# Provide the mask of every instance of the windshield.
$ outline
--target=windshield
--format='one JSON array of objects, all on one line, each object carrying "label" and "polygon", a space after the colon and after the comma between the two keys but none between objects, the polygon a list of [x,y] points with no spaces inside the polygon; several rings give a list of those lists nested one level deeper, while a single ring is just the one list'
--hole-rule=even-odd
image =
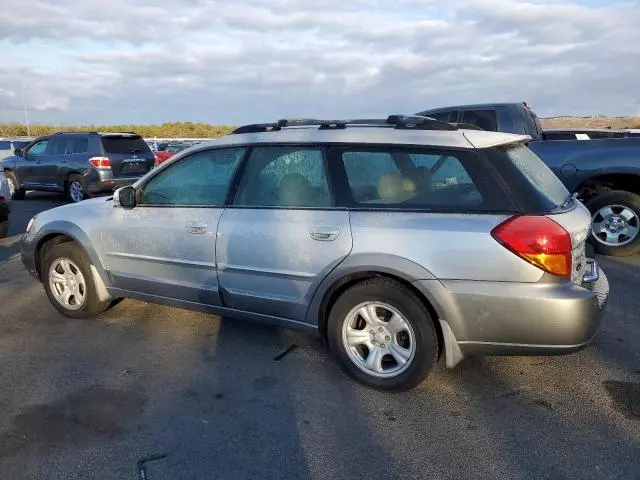
[{"label": "windshield", "polygon": [[535,190],[539,197],[549,203],[554,207],[560,206],[567,201],[570,195],[569,191],[547,165],[532,151],[526,146],[521,144],[515,147],[511,147],[506,149],[507,156],[510,160],[526,178],[528,182]]}]

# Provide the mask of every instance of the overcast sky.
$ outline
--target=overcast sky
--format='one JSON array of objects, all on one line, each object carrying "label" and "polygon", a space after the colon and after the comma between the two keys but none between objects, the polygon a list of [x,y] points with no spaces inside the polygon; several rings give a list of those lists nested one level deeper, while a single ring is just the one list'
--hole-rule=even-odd
[{"label": "overcast sky", "polygon": [[415,112],[426,108],[471,102],[528,101],[540,115],[640,114],[640,1],[622,2],[599,0],[446,0],[130,0],[2,0],[0,15],[0,121],[24,121],[24,106],[32,122],[77,123],[159,123],[167,121],[199,121],[217,124],[235,124],[289,117],[351,117]]}]

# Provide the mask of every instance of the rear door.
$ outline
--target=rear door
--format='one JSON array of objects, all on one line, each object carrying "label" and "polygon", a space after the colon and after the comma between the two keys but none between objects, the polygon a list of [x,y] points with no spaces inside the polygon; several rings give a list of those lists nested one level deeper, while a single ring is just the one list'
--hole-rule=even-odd
[{"label": "rear door", "polygon": [[136,192],[137,203],[134,209],[113,208],[109,219],[105,220],[101,236],[106,266],[114,282],[114,286],[123,290],[186,302],[209,305],[219,305],[218,281],[215,261],[216,231],[234,172],[245,152],[244,146],[195,152],[159,172],[143,184]]},{"label": "rear door", "polygon": [[40,183],[44,186],[50,187],[63,186],[64,184],[58,184],[57,180],[59,168],[68,163],[72,147],[72,141],[69,137],[62,135],[52,137],[47,153],[40,158],[39,171],[38,175]]},{"label": "rear door", "polygon": [[216,259],[218,266],[218,276],[225,305],[235,309],[300,321],[304,318],[316,284],[350,253],[352,242],[348,211],[344,208],[336,208],[327,177],[326,159],[322,148],[303,146],[264,146],[253,149],[244,168],[232,205],[226,208],[220,220],[216,248]]},{"label": "rear door", "polygon": [[137,178],[145,174],[153,168],[155,158],[148,145],[139,135],[133,134],[102,134],[101,139],[104,153],[111,161],[111,169],[115,179]]}]

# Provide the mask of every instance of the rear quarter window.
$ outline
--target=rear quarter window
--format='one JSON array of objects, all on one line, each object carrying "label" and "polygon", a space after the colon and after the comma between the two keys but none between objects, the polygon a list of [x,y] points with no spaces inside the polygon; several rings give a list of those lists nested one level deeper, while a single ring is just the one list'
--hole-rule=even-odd
[{"label": "rear quarter window", "polygon": [[553,211],[562,205],[568,200],[570,193],[561,181],[545,163],[532,151],[525,144],[514,145],[483,150],[510,189],[524,213],[536,213]]}]

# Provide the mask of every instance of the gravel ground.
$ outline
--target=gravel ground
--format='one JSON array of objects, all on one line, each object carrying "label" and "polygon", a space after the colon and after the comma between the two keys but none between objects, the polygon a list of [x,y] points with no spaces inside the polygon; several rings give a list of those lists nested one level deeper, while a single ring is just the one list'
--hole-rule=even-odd
[{"label": "gravel ground", "polygon": [[[63,201],[60,196],[31,194],[26,201],[14,202],[12,236],[0,241],[0,479],[136,479],[139,459],[163,453],[167,457],[147,464],[148,480],[204,479],[293,478],[341,479],[380,478],[640,479],[640,259],[599,259],[609,276],[612,292],[605,325],[592,346],[579,353],[561,357],[483,358],[467,359],[452,371],[439,365],[427,381],[411,392],[396,394],[376,392],[347,379],[315,337],[126,299],[97,320],[83,321],[64,318],[50,305],[41,286],[25,272],[19,258],[19,236],[31,215]],[[275,358],[295,343],[297,347],[280,359]]]}]

